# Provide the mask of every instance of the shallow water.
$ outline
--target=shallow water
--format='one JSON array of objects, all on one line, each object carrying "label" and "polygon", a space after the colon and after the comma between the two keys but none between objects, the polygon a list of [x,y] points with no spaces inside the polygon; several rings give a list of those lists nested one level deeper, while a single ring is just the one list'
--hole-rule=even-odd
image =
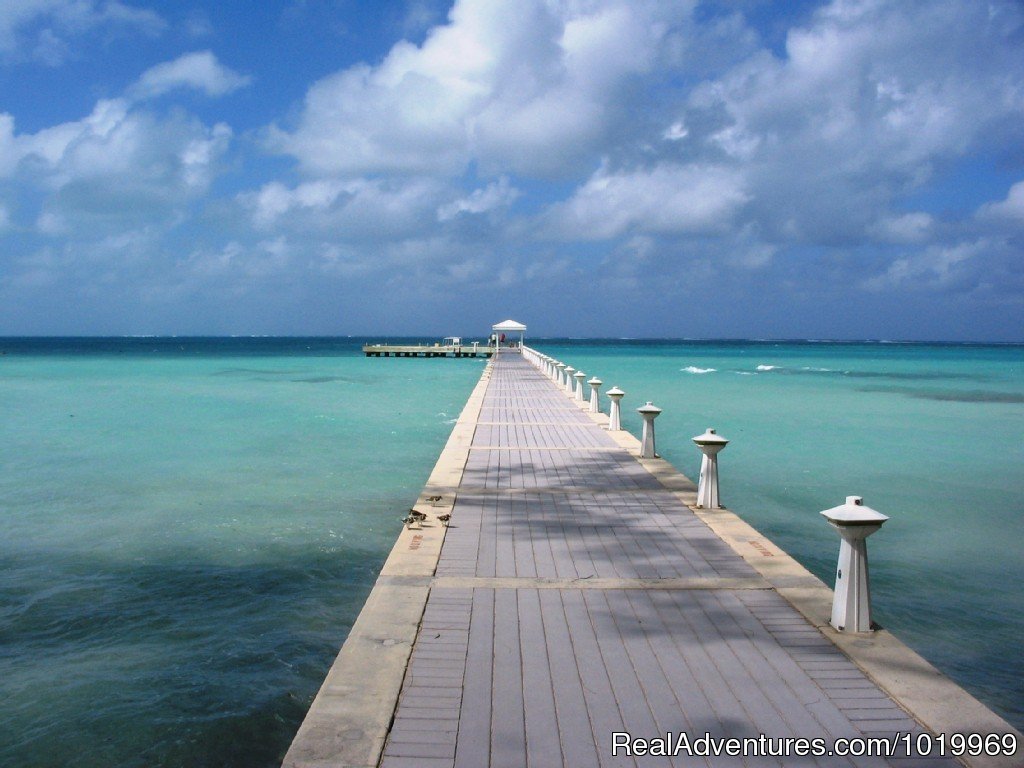
[{"label": "shallow water", "polygon": [[1024,657],[1019,653],[1024,629],[1024,408],[1024,346],[738,342],[734,343],[540,341],[532,346],[605,381],[603,391],[615,384],[625,390],[623,425],[638,435],[641,421],[633,410],[649,399],[665,410],[656,423],[658,452],[694,479],[699,476],[700,454],[690,439],[710,426],[732,441],[720,456],[721,500],[831,585],[839,539],[817,512],[841,504],[847,495],[857,495],[892,519],[869,540],[874,618],[1018,727],[1024,726]]}]

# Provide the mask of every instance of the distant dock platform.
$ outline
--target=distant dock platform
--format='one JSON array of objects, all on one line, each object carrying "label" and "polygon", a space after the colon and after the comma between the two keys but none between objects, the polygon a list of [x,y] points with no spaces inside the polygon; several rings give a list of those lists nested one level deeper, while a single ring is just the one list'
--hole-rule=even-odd
[{"label": "distant dock platform", "polygon": [[362,347],[364,355],[368,357],[424,357],[428,358],[441,357],[483,357],[490,358],[494,352],[494,347],[482,344],[443,345],[439,344],[427,345],[403,345],[369,344]]}]

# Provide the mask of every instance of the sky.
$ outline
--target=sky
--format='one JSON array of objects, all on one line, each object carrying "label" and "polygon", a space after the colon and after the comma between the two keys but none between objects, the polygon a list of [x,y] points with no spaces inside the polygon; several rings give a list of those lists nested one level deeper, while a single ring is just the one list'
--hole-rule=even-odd
[{"label": "sky", "polygon": [[1024,5],[1016,0],[834,0],[830,2],[652,0],[297,0],[253,3],[248,0],[4,0],[0,5],[0,335],[479,335],[509,316],[528,324],[530,335],[607,337],[884,339],[1024,342]]}]

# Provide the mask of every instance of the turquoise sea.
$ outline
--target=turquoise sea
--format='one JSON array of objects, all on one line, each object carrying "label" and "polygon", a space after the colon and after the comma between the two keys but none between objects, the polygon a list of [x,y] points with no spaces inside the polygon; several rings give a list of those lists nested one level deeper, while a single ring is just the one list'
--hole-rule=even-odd
[{"label": "turquoise sea", "polygon": [[[484,363],[480,360],[362,358],[359,339],[0,339],[0,766],[277,766],[367,593]],[[855,493],[892,518],[870,541],[875,618],[1020,728],[1024,723],[1024,556],[1024,346],[820,343],[532,340],[532,345],[625,390],[626,427],[639,431],[634,408],[651,399],[665,410],[657,422],[659,452],[695,478],[700,456],[689,438],[711,425],[732,441],[720,459],[723,501],[825,579],[830,580],[839,540],[817,513]]]}]

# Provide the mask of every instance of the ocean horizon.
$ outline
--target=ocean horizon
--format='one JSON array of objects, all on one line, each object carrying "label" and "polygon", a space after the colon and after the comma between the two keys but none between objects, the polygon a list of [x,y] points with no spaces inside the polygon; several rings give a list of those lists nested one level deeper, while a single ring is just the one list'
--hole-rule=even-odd
[{"label": "ocean horizon", "polygon": [[[483,366],[484,359],[364,358],[362,342],[437,340],[433,336],[370,336],[162,336],[0,337],[0,466],[0,522],[7,533],[0,544],[0,696],[0,763],[23,766],[277,766],[352,623]],[[1018,652],[1024,624],[1024,562],[1014,546],[1024,526],[1024,343],[849,340],[527,338],[528,344],[625,390],[623,427],[640,432],[635,408],[650,399],[665,410],[657,422],[659,453],[693,479],[701,456],[689,439],[710,426],[732,441],[720,456],[722,501],[830,585],[839,539],[817,513],[855,494],[892,519],[870,540],[874,612],[879,622],[1018,728],[1024,726],[1024,662]]]}]

